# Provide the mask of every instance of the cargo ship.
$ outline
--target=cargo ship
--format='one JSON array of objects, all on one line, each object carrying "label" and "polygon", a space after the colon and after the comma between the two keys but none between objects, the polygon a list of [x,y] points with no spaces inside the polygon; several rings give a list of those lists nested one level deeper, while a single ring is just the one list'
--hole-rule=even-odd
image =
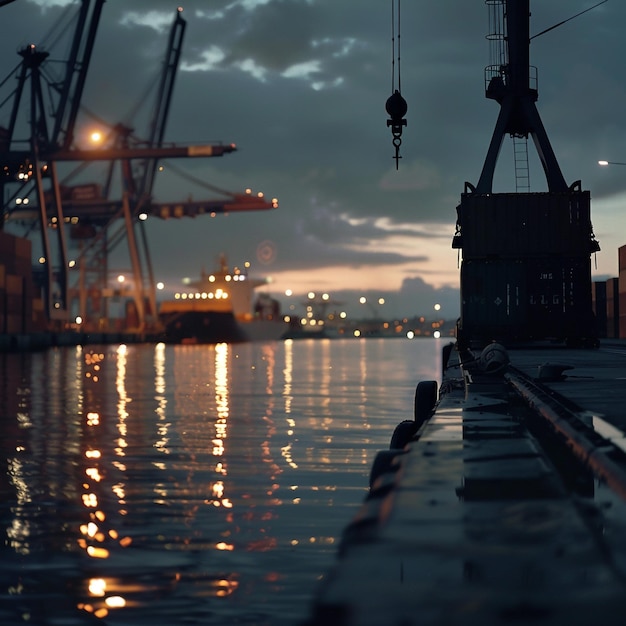
[{"label": "cargo ship", "polygon": [[221,254],[218,269],[212,273],[202,271],[200,280],[186,284],[184,289],[174,294],[174,299],[161,302],[159,309],[159,318],[164,328],[164,334],[166,342],[188,344],[280,340],[288,329],[280,310],[280,304],[267,293],[254,293],[257,288],[270,284],[268,279],[252,277],[248,274],[248,266],[230,269],[225,256]]}]

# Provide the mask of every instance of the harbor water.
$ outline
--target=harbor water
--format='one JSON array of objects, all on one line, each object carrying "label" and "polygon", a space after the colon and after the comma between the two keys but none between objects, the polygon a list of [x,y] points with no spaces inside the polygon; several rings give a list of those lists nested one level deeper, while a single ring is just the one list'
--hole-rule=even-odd
[{"label": "harbor water", "polygon": [[103,624],[138,625],[213,624],[296,625],[306,618],[315,589],[335,559],[341,533],[367,494],[369,471],[376,452],[387,447],[396,423],[412,416],[415,385],[420,380],[439,379],[441,340],[369,339],[364,340],[312,340],[208,346],[138,345],[83,346],[0,356],[0,525],[2,532],[0,567],[0,624],[62,625]]}]

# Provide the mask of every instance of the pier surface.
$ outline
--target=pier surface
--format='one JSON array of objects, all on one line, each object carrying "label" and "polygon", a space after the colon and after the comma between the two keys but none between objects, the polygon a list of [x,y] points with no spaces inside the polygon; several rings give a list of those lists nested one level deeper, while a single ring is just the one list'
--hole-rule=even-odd
[{"label": "pier surface", "polygon": [[439,398],[433,410],[403,447],[382,451],[375,461],[370,494],[344,533],[336,564],[322,583],[308,624],[318,626],[497,625],[501,624],[566,626],[595,624],[623,625],[626,613],[626,453],[626,342],[603,343],[598,350],[540,348],[509,351],[510,364],[493,374],[453,351],[441,384]]}]

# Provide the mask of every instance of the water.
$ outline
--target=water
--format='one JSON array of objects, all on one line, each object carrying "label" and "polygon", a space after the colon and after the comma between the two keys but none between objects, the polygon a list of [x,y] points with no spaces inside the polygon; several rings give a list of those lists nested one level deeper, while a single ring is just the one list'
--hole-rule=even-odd
[{"label": "water", "polygon": [[342,528],[352,519],[366,494],[370,466],[377,450],[387,448],[395,424],[412,416],[414,388],[418,380],[439,379],[441,342],[435,340],[369,339],[206,346],[130,345],[56,349],[33,354],[0,354],[0,526],[3,538],[0,556],[0,624],[71,625],[85,624],[130,625],[214,624],[295,625],[307,616],[319,579],[333,564]]}]

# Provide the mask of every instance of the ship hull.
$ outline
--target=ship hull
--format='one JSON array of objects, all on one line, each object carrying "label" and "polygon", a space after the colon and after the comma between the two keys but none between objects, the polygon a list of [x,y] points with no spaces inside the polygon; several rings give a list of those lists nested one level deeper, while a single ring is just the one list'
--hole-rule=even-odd
[{"label": "ship hull", "polygon": [[167,343],[196,344],[233,343],[263,341],[273,341],[282,339],[287,326],[282,322],[269,320],[254,320],[247,322],[238,322],[232,312],[212,311],[189,311],[175,315],[162,315],[161,320],[164,327],[164,338]]},{"label": "ship hull", "polygon": [[164,337],[166,342],[171,343],[196,344],[235,343],[247,340],[232,312],[212,311],[189,311],[174,315],[162,315],[161,320],[164,327]]}]

